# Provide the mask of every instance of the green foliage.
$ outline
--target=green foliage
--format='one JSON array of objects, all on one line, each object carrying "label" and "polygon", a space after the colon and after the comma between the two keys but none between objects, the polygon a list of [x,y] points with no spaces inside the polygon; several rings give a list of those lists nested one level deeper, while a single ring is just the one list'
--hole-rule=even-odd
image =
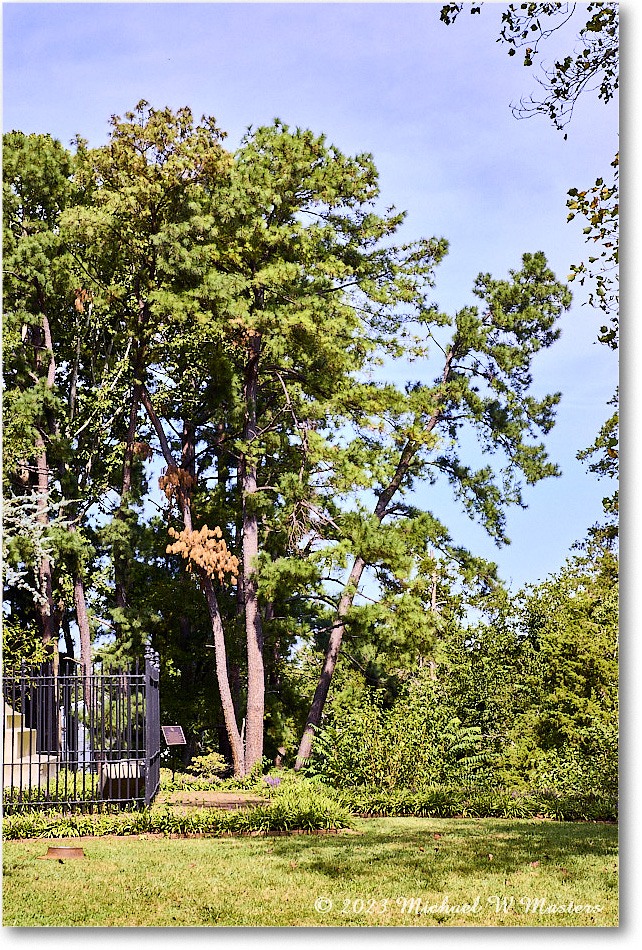
[{"label": "green foliage", "polygon": [[256,790],[264,791],[265,789],[262,778],[264,771],[268,768],[271,763],[265,756],[262,760],[258,761],[246,775],[242,776],[233,776],[226,779],[222,782],[220,787],[223,789]]},{"label": "green foliage", "polygon": [[[536,587],[527,588],[517,598],[500,602],[490,622],[468,630],[468,647],[451,647],[449,684],[460,714],[466,723],[478,723],[495,746],[497,776],[501,782],[523,784],[548,778],[555,789],[587,792],[595,788],[612,795],[617,786],[618,662],[618,592],[617,559],[609,549],[593,547],[588,554],[570,559],[563,570]],[[577,782],[570,779],[575,770]]]},{"label": "green foliage", "polygon": [[580,191],[576,187],[569,190],[567,204],[569,210],[568,221],[573,220],[578,214],[583,217],[585,225],[583,231],[586,241],[593,244],[593,252],[586,261],[572,265],[568,281],[577,279],[580,286],[588,286],[590,290],[586,303],[601,310],[608,323],[601,327],[598,340],[615,351],[618,347],[619,326],[619,154],[610,165],[614,170],[611,181],[605,182],[601,176],[592,187]]},{"label": "green foliage", "polygon": [[220,779],[221,774],[229,771],[229,765],[219,753],[210,753],[206,755],[195,757],[186,772],[174,772],[170,769],[161,768],[161,790],[169,792],[186,790],[203,791],[224,791],[237,790],[259,792],[264,796],[270,792],[264,781],[263,771],[270,766],[270,761],[265,757],[259,762],[244,776],[232,776]]},{"label": "green foliage", "polygon": [[306,830],[346,827],[350,825],[350,815],[331,790],[317,783],[298,780],[284,782],[271,792],[270,816],[273,827],[278,827],[287,830],[298,828]]},{"label": "green foliage", "polygon": [[[619,86],[618,63],[618,4],[595,2],[580,5],[555,2],[530,2],[508,5],[501,13],[501,30],[496,42],[508,45],[508,54],[513,57],[520,48],[524,50],[523,66],[530,67],[539,59],[541,73],[536,78],[546,95],[543,100],[523,99],[518,107],[512,108],[519,117],[540,113],[548,116],[557,129],[563,129],[571,119],[576,102],[583,93],[598,91],[598,99],[606,103],[615,97]],[[574,49],[548,67],[546,57],[546,40],[574,16],[579,6],[574,22],[579,26],[578,18],[590,14],[576,34]],[[441,8],[440,20],[449,26],[467,6],[471,14],[479,14],[483,4],[448,3]]]},{"label": "green foliage", "polygon": [[422,676],[401,692],[390,709],[383,708],[380,697],[366,695],[359,703],[346,711],[335,701],[327,721],[315,737],[312,757],[305,774],[315,774],[339,788],[364,785],[382,788],[417,787],[452,781],[466,784],[487,767],[490,758],[484,750],[480,727],[462,725],[444,691],[429,678]]},{"label": "green foliage", "polygon": [[204,782],[208,781],[212,782],[227,771],[229,767],[223,756],[216,752],[210,752],[205,755],[197,756],[193,759],[188,767],[188,771],[198,779]]},{"label": "green foliage", "polygon": [[617,799],[618,782],[618,734],[616,728],[596,725],[591,731],[592,747],[589,752],[583,751],[570,744],[559,748],[548,749],[540,753],[535,760],[530,777],[531,783],[538,788],[551,788],[563,793],[590,795],[592,793]]},{"label": "green foliage", "polygon": [[[337,774],[356,782],[462,781],[484,774],[521,704],[499,706],[499,676],[481,649],[474,669],[448,655],[448,644],[468,606],[481,603],[497,585],[495,567],[459,547],[441,516],[406,504],[419,481],[447,481],[457,502],[499,544],[506,544],[506,508],[524,504],[524,487],[558,474],[541,441],[553,425],[559,394],[532,396],[531,360],[557,340],[559,315],[570,305],[570,293],[553,275],[542,252],[526,253],[504,279],[481,273],[473,286],[474,303],[449,316],[433,303],[434,271],[448,250],[442,237],[395,243],[405,214],[379,208],[379,179],[372,155],[345,155],[322,135],[276,122],[248,132],[234,156],[226,152],[213,119],[195,122],[189,109],[154,109],[142,100],[132,112],[112,118],[108,144],[95,150],[79,139],[73,154],[48,137],[11,133],[5,140],[5,263],[7,438],[5,474],[22,517],[43,509],[45,490],[34,478],[34,459],[48,478],[47,515],[8,540],[8,564],[32,590],[14,584],[10,591],[13,630],[34,629],[36,577],[46,547],[52,573],[49,618],[66,630],[77,616],[76,592],[83,586],[94,653],[107,661],[136,656],[150,640],[161,653],[163,718],[183,723],[188,741],[181,770],[195,753],[201,782],[210,780],[227,754],[219,676],[230,679],[228,718],[244,719],[251,679],[265,685],[265,751],[293,750],[341,598],[335,587],[358,558],[381,592],[376,603],[354,603],[355,589],[347,592],[345,659],[386,694],[380,703],[363,696],[347,717],[338,701],[318,743]],[[168,528],[183,528],[174,496],[165,511],[150,519],[142,510],[158,450],[190,469],[190,493],[180,501],[196,529],[218,525],[232,553],[241,558],[248,535],[255,539],[256,555],[246,552],[246,572],[256,569],[256,594],[217,582],[215,610],[180,557],[167,551]],[[249,669],[243,634],[250,593],[262,618],[264,647],[259,674]],[[434,685],[420,678],[398,690],[419,657],[452,664],[460,695],[440,675]],[[376,373],[384,359],[418,360],[420,381],[396,386]],[[541,720],[567,738],[578,711],[563,708],[563,688]],[[226,669],[212,651],[212,631],[219,622],[225,639]],[[473,441],[491,460],[477,469],[466,455]],[[486,710],[474,708],[472,682],[485,694]],[[238,788],[259,783],[262,764]],[[531,750],[518,752],[522,770]],[[254,471],[252,491],[243,479]]]},{"label": "green foliage", "polygon": [[42,643],[41,634],[35,626],[25,629],[8,618],[3,618],[2,627],[2,656],[3,666],[6,671],[23,661],[28,665],[38,665],[46,660],[46,650]]},{"label": "green foliage", "polygon": [[[617,479],[619,471],[619,391],[618,389],[608,404],[617,408],[602,426],[593,444],[577,453],[577,458],[582,461],[593,459],[587,466],[588,471],[594,474],[599,479]],[[616,548],[619,535],[619,494],[617,486],[614,491],[602,499],[604,520],[593,525],[589,530],[589,539],[584,543],[576,546],[588,550],[606,548]]]},{"label": "green foliage", "polygon": [[317,733],[307,774],[319,775],[339,788],[367,786],[395,790],[447,784],[482,789],[500,782],[513,789],[548,788],[564,794],[587,795],[593,792],[612,798],[617,795],[617,689],[618,605],[617,560],[609,548],[592,548],[591,552],[571,559],[562,572],[512,598],[501,590],[485,599],[486,621],[464,629],[455,624],[442,628],[438,663],[418,671],[408,680],[390,679],[386,690],[367,687],[362,674],[341,668],[322,729]]},{"label": "green foliage", "polygon": [[213,835],[284,832],[296,829],[309,830],[349,827],[350,814],[333,794],[319,786],[300,779],[272,791],[271,803],[248,810],[227,811],[214,809],[195,809],[187,813],[168,806],[158,806],[137,811],[125,812],[104,811],[99,814],[53,815],[35,811],[5,816],[3,823],[3,835],[5,839],[32,837],[50,838],[89,835],[126,835],[156,832],[167,834],[197,834]]},{"label": "green foliage", "polygon": [[468,789],[457,786],[435,786],[421,790],[409,789],[382,790],[377,787],[341,790],[338,800],[354,814],[365,817],[424,817],[447,818],[467,817],[474,818],[494,817],[508,819],[546,818],[562,821],[618,821],[617,797],[590,791],[557,793],[549,789],[509,790],[504,788]]},{"label": "green foliage", "polygon": [[51,809],[56,809],[61,806],[72,806],[77,803],[81,803],[79,807],[83,807],[82,803],[95,801],[98,797],[98,776],[94,773],[75,772],[67,769],[60,769],[47,785],[37,785],[22,787],[7,787],[3,789],[3,804],[11,804],[11,812],[22,811],[27,811],[33,806],[47,805]]},{"label": "green foliage", "polygon": [[[222,786],[221,778],[216,777],[204,778],[190,772],[186,772],[170,769],[172,768],[161,767],[160,772],[160,792],[169,792],[190,790],[195,791],[220,791]],[[226,768],[230,767],[226,763]]]},{"label": "green foliage", "polygon": [[32,837],[51,838],[110,835],[134,835],[146,833],[219,835],[282,832],[349,827],[352,823],[351,814],[366,817],[393,817],[476,818],[491,817],[509,819],[546,818],[561,821],[617,821],[617,798],[598,793],[556,793],[549,790],[511,791],[499,788],[479,790],[450,786],[427,787],[421,791],[402,789],[383,791],[379,788],[343,789],[338,795],[316,783],[304,782],[300,779],[274,791],[270,805],[257,807],[245,812],[202,809],[181,812],[166,806],[128,812],[106,809],[98,814],[72,814],[63,816],[37,811],[6,815],[3,820],[3,839],[10,840]]}]

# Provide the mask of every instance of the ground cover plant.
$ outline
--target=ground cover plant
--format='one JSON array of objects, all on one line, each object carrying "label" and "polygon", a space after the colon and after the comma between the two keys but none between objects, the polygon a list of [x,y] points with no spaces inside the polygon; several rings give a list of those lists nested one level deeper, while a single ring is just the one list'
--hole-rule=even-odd
[{"label": "ground cover plant", "polygon": [[147,809],[128,811],[109,809],[93,814],[65,814],[35,810],[6,816],[3,821],[3,835],[5,839],[33,837],[59,838],[65,836],[100,835],[132,835],[150,832],[173,834],[203,834],[214,835],[264,833],[271,831],[310,830],[342,828],[350,825],[350,813],[330,791],[317,784],[299,781],[286,783],[276,788],[264,783],[261,800],[248,809],[240,807],[230,812],[214,808],[186,808],[182,802],[175,804],[162,802]]},{"label": "ground cover plant", "polygon": [[617,798],[602,795],[562,793],[547,789],[512,790],[503,788],[485,788],[436,786],[418,791],[414,789],[398,789],[390,791],[371,788],[343,790],[339,795],[339,801],[354,814],[375,817],[409,816],[499,818],[540,818],[569,821],[617,821],[618,813]]},{"label": "ground cover plant", "polygon": [[15,787],[8,786],[3,788],[3,805],[10,804],[14,806],[20,804],[28,808],[31,803],[66,802],[75,802],[92,801],[98,797],[98,778],[96,773],[75,773],[62,768],[46,785],[27,785]]},{"label": "ground cover plant", "polygon": [[317,837],[311,836],[173,839],[162,836],[68,838],[56,843],[84,846],[85,860],[37,860],[47,851],[45,840],[7,841],[4,845],[4,925],[9,926],[592,926],[617,926],[617,828],[611,825],[534,821],[399,818],[359,821],[351,833]]}]

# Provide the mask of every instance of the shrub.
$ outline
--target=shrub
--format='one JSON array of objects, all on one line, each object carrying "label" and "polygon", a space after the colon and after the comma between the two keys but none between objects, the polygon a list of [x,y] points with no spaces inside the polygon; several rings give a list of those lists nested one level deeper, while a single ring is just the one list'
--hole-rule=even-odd
[{"label": "shrub", "polygon": [[537,787],[553,788],[562,792],[582,795],[586,795],[597,792],[609,796],[616,796],[618,785],[618,737],[615,729],[609,730],[595,726],[595,746],[589,755],[570,745],[556,749],[542,750],[534,759],[530,773],[530,782]]},{"label": "shrub", "polygon": [[213,782],[228,771],[229,766],[224,757],[219,752],[210,752],[210,753],[196,757],[192,761],[188,767],[188,772],[192,774],[201,780]]},{"label": "shrub", "polygon": [[342,788],[366,785],[387,788],[417,787],[440,783],[467,784],[473,781],[488,782],[492,754],[486,749],[479,727],[462,725],[439,685],[427,679],[419,679],[406,689],[389,710],[384,709],[378,695],[361,697],[358,704],[349,711],[334,709],[315,737],[311,759],[304,771],[308,776],[319,775],[332,784]]}]

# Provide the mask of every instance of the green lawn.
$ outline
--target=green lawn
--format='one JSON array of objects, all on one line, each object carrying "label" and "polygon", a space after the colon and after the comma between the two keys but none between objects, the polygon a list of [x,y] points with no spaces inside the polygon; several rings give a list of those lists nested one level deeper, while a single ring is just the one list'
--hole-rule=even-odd
[{"label": "green lawn", "polygon": [[[618,926],[617,825],[523,821],[396,818],[354,822],[360,833],[322,836],[175,839],[160,837],[140,837],[4,841],[4,926]],[[83,844],[85,860],[38,860],[50,844]]]}]

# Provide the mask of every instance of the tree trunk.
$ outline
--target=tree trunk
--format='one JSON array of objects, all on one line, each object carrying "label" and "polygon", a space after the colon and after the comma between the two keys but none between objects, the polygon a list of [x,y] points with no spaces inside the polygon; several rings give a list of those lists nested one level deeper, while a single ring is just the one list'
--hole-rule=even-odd
[{"label": "tree trunk", "polygon": [[191,625],[188,617],[182,614],[179,617],[179,648],[184,651],[187,650],[191,633]]},{"label": "tree trunk", "polygon": [[[137,325],[139,334],[133,365],[133,384],[128,426],[126,438],[120,503],[116,518],[123,521],[129,502],[128,497],[131,491],[134,450],[137,428],[138,413],[141,402],[144,385],[146,346],[142,337],[150,316],[148,303],[141,297],[138,279],[135,286],[138,299],[138,312]],[[129,558],[117,549],[114,553],[115,589],[115,601],[117,609],[125,609],[128,605],[128,582]],[[118,623],[116,623],[116,629],[118,637]]]},{"label": "tree trunk", "polygon": [[[366,563],[361,556],[357,556],[338,606],[320,677],[306,723],[296,760],[295,769],[300,769],[309,757],[315,731],[319,726],[345,631],[345,618],[352,605]],[[388,486],[380,493],[374,513],[380,523],[383,519],[387,506],[399,487],[419,446],[415,441],[409,441],[404,448],[394,476]]]},{"label": "tree trunk", "polygon": [[[51,562],[49,557],[45,555],[40,562],[38,569],[38,575],[40,591],[43,601],[39,601],[37,607],[43,643],[55,651],[57,647],[59,634],[59,626],[53,599],[53,582]],[[47,500],[48,496],[48,480],[47,459],[42,438],[39,434],[37,440],[37,445],[40,450],[37,461],[38,492],[37,503],[37,521],[46,527],[49,523]]]},{"label": "tree trunk", "polygon": [[61,624],[65,647],[65,652],[69,657],[73,658],[74,654],[74,644],[69,621],[68,614],[64,613],[61,619]]},{"label": "tree trunk", "polygon": [[[267,638],[271,645],[271,663],[268,675],[268,682],[271,691],[278,692],[281,686],[281,679],[279,671],[279,665],[281,657],[281,638],[274,634]],[[264,616],[264,624],[268,626],[274,617],[274,602],[270,601],[265,605]]]},{"label": "tree trunk", "polygon": [[[235,621],[234,626],[235,648],[235,655],[230,664],[230,677],[237,716],[240,719],[241,701],[241,687],[242,679],[240,662],[241,646],[246,641],[245,632],[244,581],[242,571],[237,578],[235,597]],[[243,524],[242,501],[243,494],[241,469],[240,464],[237,469],[236,482],[237,497],[241,504],[235,506],[235,541],[237,549],[242,551]]]},{"label": "tree trunk", "polygon": [[[39,564],[38,573],[40,592],[45,601],[38,603],[37,608],[43,643],[56,653],[58,648],[59,623],[53,601],[53,582],[51,562],[46,555]],[[36,359],[36,368],[42,376],[46,373],[46,385],[49,390],[53,388],[56,370],[51,332],[42,295],[38,287],[37,293],[42,314],[42,327],[33,327],[33,340]],[[49,487],[49,469],[43,429],[37,431],[36,442],[37,456],[36,460],[37,482],[37,522],[46,527],[49,523],[48,505]],[[45,425],[44,418],[41,424]],[[42,358],[47,354],[47,359]]]},{"label": "tree trunk", "polygon": [[211,579],[204,570],[199,570],[199,574],[208,605],[214,641],[217,678],[224,719],[231,747],[235,774],[241,776],[245,774],[245,761],[241,736],[238,729],[229,681],[224,633],[219,608]]},{"label": "tree trunk", "polygon": [[[437,613],[437,572],[433,571],[431,578],[432,585],[431,588],[431,610],[433,614]],[[429,660],[429,671],[430,679],[434,681],[437,679],[437,664],[434,658],[432,656]]]},{"label": "tree trunk", "polygon": [[243,497],[243,525],[242,542],[245,625],[247,644],[248,679],[247,694],[247,711],[245,741],[245,767],[247,773],[262,759],[265,698],[265,684],[263,654],[263,635],[261,617],[258,604],[257,558],[258,554],[258,521],[254,504],[257,487],[257,466],[252,444],[257,437],[257,415],[258,373],[261,342],[260,334],[253,334],[250,345],[250,355],[246,366],[244,392],[246,414],[244,430],[245,450],[241,458],[241,470]]},{"label": "tree trunk", "polygon": [[338,607],[335,621],[333,625],[320,676],[307,719],[294,767],[298,771],[309,757],[311,750],[315,731],[319,726],[332,678],[335,669],[345,630],[345,617],[352,604],[357,588],[365,566],[365,562],[361,557],[357,557],[353,565],[349,578]]},{"label": "tree trunk", "polygon": [[[242,740],[238,729],[229,681],[225,640],[219,606],[211,579],[205,570],[199,569],[198,574],[208,607],[214,642],[217,679],[225,723],[231,747],[235,775],[245,775],[245,764]],[[154,410],[147,389],[143,387],[141,393],[141,399],[150,420],[158,436],[166,463],[177,468],[160,421]],[[187,489],[178,494],[185,529],[193,531],[189,493]]]},{"label": "tree trunk", "polygon": [[214,449],[217,460],[217,482],[220,489],[225,492],[230,474],[228,465],[225,460],[226,453],[224,448],[225,436],[225,424],[222,420],[217,423],[217,430]]},{"label": "tree trunk", "polygon": [[[116,514],[116,519],[123,520],[125,511],[128,506],[128,497],[131,490],[134,453],[134,445],[136,436],[138,411],[141,401],[142,383],[134,382],[128,427],[127,431],[123,469],[120,506]],[[125,609],[128,605],[128,596],[127,592],[129,560],[122,552],[115,551],[114,563],[115,579],[115,601],[117,609]],[[135,377],[140,370],[137,364],[134,373]]]},{"label": "tree trunk", "polygon": [[[320,677],[309,712],[295,763],[295,769],[299,770],[310,756],[315,731],[319,726],[345,631],[345,616],[352,605],[366,562],[357,555],[338,607]],[[379,494],[374,513],[380,523],[386,513],[387,508],[400,486],[420,445],[413,440],[409,440],[403,448],[395,473],[387,487]],[[441,383],[445,385],[449,379],[457,345],[456,339],[447,352]],[[440,409],[436,408],[424,428],[426,434],[430,433],[440,420]]]},{"label": "tree trunk", "polygon": [[[91,663],[91,643],[89,623],[84,594],[84,587],[82,577],[77,567],[73,572],[74,601],[78,628],[80,633],[81,667],[83,677],[85,703],[89,702]],[[49,354],[49,362],[47,368],[47,385],[50,390],[54,386],[56,369],[51,331],[47,315],[43,313],[42,337],[44,341],[44,347]],[[41,439],[42,457],[38,464],[38,476],[39,492],[46,498],[48,491],[48,475],[47,462],[44,444]],[[69,497],[65,484],[65,464],[61,458],[58,462],[58,470],[61,492]],[[57,436],[59,431],[55,418],[51,415],[48,421],[51,432]],[[46,570],[45,583],[49,588],[51,584],[51,569],[49,563]],[[72,394],[75,399],[75,378],[77,374],[77,364],[72,382]],[[43,523],[48,523],[45,501],[44,519]],[[75,525],[69,524],[70,534],[75,532]],[[56,617],[51,601],[50,616]],[[77,361],[81,342],[79,337],[77,348]],[[73,399],[70,406],[70,414],[73,414]],[[39,366],[43,365],[39,355],[37,361]],[[54,636],[54,632],[50,630],[48,636]],[[40,301],[44,312],[44,301]],[[78,492],[78,485],[76,481],[76,496]]]},{"label": "tree trunk", "polygon": [[74,598],[76,617],[80,635],[80,664],[83,681],[84,699],[86,706],[90,705],[91,663],[91,638],[89,620],[85,600],[83,578],[77,569],[73,575]]},{"label": "tree trunk", "polygon": [[[36,604],[42,636],[42,640],[50,660],[53,677],[52,684],[46,689],[51,691],[52,696],[56,696],[59,658],[60,614],[55,608],[53,598],[53,582],[51,562],[45,554],[40,564],[38,572],[41,596],[45,599]],[[40,432],[35,442],[38,450],[37,465],[37,482],[38,486],[37,507],[37,520],[44,526],[49,525],[48,504],[48,494],[49,486],[47,458],[44,441]],[[47,727],[43,735],[44,742],[51,751],[59,751],[59,720],[57,707],[53,706],[52,722]]]}]

